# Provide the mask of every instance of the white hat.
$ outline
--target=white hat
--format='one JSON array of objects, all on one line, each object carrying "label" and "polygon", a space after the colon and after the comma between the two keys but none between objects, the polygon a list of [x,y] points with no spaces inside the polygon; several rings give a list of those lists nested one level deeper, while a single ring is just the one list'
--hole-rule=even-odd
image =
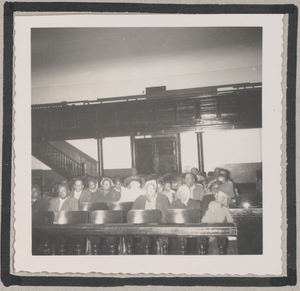
[{"label": "white hat", "polygon": [[146,182],[144,188],[147,188],[148,186],[149,185],[153,185],[156,189],[157,187],[157,182],[154,180],[150,180]]}]

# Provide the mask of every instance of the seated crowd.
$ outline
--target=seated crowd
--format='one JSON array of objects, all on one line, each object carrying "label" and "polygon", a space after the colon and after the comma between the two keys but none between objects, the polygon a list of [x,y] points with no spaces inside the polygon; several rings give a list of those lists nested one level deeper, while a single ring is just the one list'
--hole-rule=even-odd
[{"label": "seated crowd", "polygon": [[81,178],[73,179],[71,187],[68,181],[64,181],[59,184],[58,191],[58,197],[51,199],[41,196],[41,189],[39,185],[32,185],[32,211],[76,211],[82,209],[85,202],[104,202],[108,205],[115,202],[133,202],[132,210],[139,209],[143,210],[158,209],[162,212],[162,222],[165,222],[165,212],[169,209],[189,209],[194,208],[200,210],[202,222],[233,222],[228,209],[231,204],[234,204],[235,200],[239,195],[230,176],[229,170],[218,168],[207,178],[203,177],[195,167],[183,177],[178,176],[175,181],[165,180],[146,180],[138,174],[137,170],[133,167],[131,176],[127,177],[124,181],[120,178],[116,178],[114,182],[109,178],[103,178],[99,184],[96,179],[90,178],[88,181],[88,187],[84,187],[84,182]]}]

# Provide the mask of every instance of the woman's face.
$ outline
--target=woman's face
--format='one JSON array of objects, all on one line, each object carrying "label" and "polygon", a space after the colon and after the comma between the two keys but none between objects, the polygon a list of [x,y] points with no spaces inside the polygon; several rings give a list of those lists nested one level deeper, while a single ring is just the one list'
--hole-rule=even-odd
[{"label": "woman's face", "polygon": [[115,184],[116,188],[119,190],[121,190],[122,184],[120,180],[117,180]]},{"label": "woman's face", "polygon": [[171,184],[170,183],[166,183],[165,185],[165,189],[168,191],[172,190],[171,189]]},{"label": "woman's face", "polygon": [[180,190],[178,194],[178,198],[179,198],[181,202],[186,202],[188,198],[188,193],[182,189],[183,190]]},{"label": "woman's face", "polygon": [[156,193],[156,187],[153,185],[151,184],[147,186],[146,190],[147,196],[151,198],[154,197],[155,197]]},{"label": "woman's face", "polygon": [[91,190],[95,190],[96,188],[96,183],[93,181],[89,181],[89,187]]},{"label": "woman's face", "polygon": [[102,185],[104,190],[107,191],[111,189],[111,184],[109,180],[105,180],[103,183],[103,185]]},{"label": "woman's face", "polygon": [[157,187],[157,192],[160,194],[162,194],[164,190],[163,185],[162,184],[158,184]]},{"label": "woman's face", "polygon": [[228,206],[228,198],[227,194],[226,194],[223,192],[219,191],[215,196],[216,202],[217,202],[224,205],[224,206]]}]

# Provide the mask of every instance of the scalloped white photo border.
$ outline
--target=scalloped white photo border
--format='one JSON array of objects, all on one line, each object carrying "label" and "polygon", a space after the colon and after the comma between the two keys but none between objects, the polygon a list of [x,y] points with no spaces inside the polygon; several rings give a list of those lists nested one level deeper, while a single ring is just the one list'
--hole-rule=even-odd
[{"label": "scalloped white photo border", "polygon": [[[13,182],[12,199],[14,204],[12,225],[14,232],[12,239],[14,252],[12,266],[12,273],[43,274],[51,275],[68,274],[99,276],[103,275],[118,276],[122,274],[153,274],[160,275],[165,274],[198,276],[203,274],[214,276],[224,275],[241,276],[275,276],[282,275],[285,270],[282,261],[282,200],[286,190],[281,186],[282,128],[282,105],[283,95],[281,86],[282,78],[283,28],[283,15],[246,14],[182,15],[139,15],[121,14],[109,15],[83,14],[81,15],[15,16],[14,59],[14,111],[13,134],[14,138],[13,147]],[[180,27],[207,27],[211,26],[224,27],[263,27],[262,100],[262,149],[263,171],[263,255],[212,256],[58,256],[31,256],[31,249],[31,106],[31,53],[30,32],[31,28],[46,27],[169,27],[167,26]]]}]

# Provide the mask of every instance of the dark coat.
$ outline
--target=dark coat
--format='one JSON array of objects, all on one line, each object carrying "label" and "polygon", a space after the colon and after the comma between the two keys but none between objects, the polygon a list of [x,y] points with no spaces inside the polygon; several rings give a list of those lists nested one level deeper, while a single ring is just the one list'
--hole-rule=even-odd
[{"label": "dark coat", "polygon": [[172,202],[170,206],[171,209],[200,209],[201,207],[200,201],[195,200],[190,198],[188,201],[187,205],[183,204],[180,199],[178,199]]},{"label": "dark coat", "polygon": [[111,203],[116,202],[120,200],[121,196],[120,192],[117,191],[113,189],[111,189],[109,193],[105,194],[103,189],[100,189],[100,191],[97,191],[92,195],[91,202],[104,202],[108,205]]},{"label": "dark coat", "polygon": [[60,200],[59,197],[55,198],[50,201],[50,205],[48,209],[48,211],[76,211],[78,210],[78,199],[68,196],[65,200],[60,210],[59,209],[60,204]]},{"label": "dark coat", "polygon": [[201,218],[203,218],[205,214],[208,209],[209,204],[213,201],[215,201],[215,196],[212,194],[207,194],[209,195],[205,195],[202,200],[201,205],[201,209],[200,207],[201,213]]},{"label": "dark coat", "polygon": [[[167,197],[163,194],[158,194],[156,200],[156,209],[160,210],[162,213],[162,222],[164,223],[166,222],[165,213],[169,208],[169,202]],[[146,206],[146,195],[140,195],[135,201],[133,205],[132,210],[137,209],[144,210]]]},{"label": "dark coat", "polygon": [[204,188],[203,186],[199,184],[195,184],[195,188],[193,190],[192,196],[194,200],[198,200],[202,201],[202,200],[206,193]]},{"label": "dark coat", "polygon": [[[91,192],[89,190],[85,189],[83,189],[78,201],[79,205],[79,209],[83,208],[82,207],[82,203],[86,202],[90,202],[91,200]],[[75,190],[72,190],[70,194],[70,197],[72,197],[76,199],[74,196]]]},{"label": "dark coat", "polygon": [[32,205],[32,211],[47,211],[49,207],[50,201],[49,199],[41,197],[40,195]]}]

